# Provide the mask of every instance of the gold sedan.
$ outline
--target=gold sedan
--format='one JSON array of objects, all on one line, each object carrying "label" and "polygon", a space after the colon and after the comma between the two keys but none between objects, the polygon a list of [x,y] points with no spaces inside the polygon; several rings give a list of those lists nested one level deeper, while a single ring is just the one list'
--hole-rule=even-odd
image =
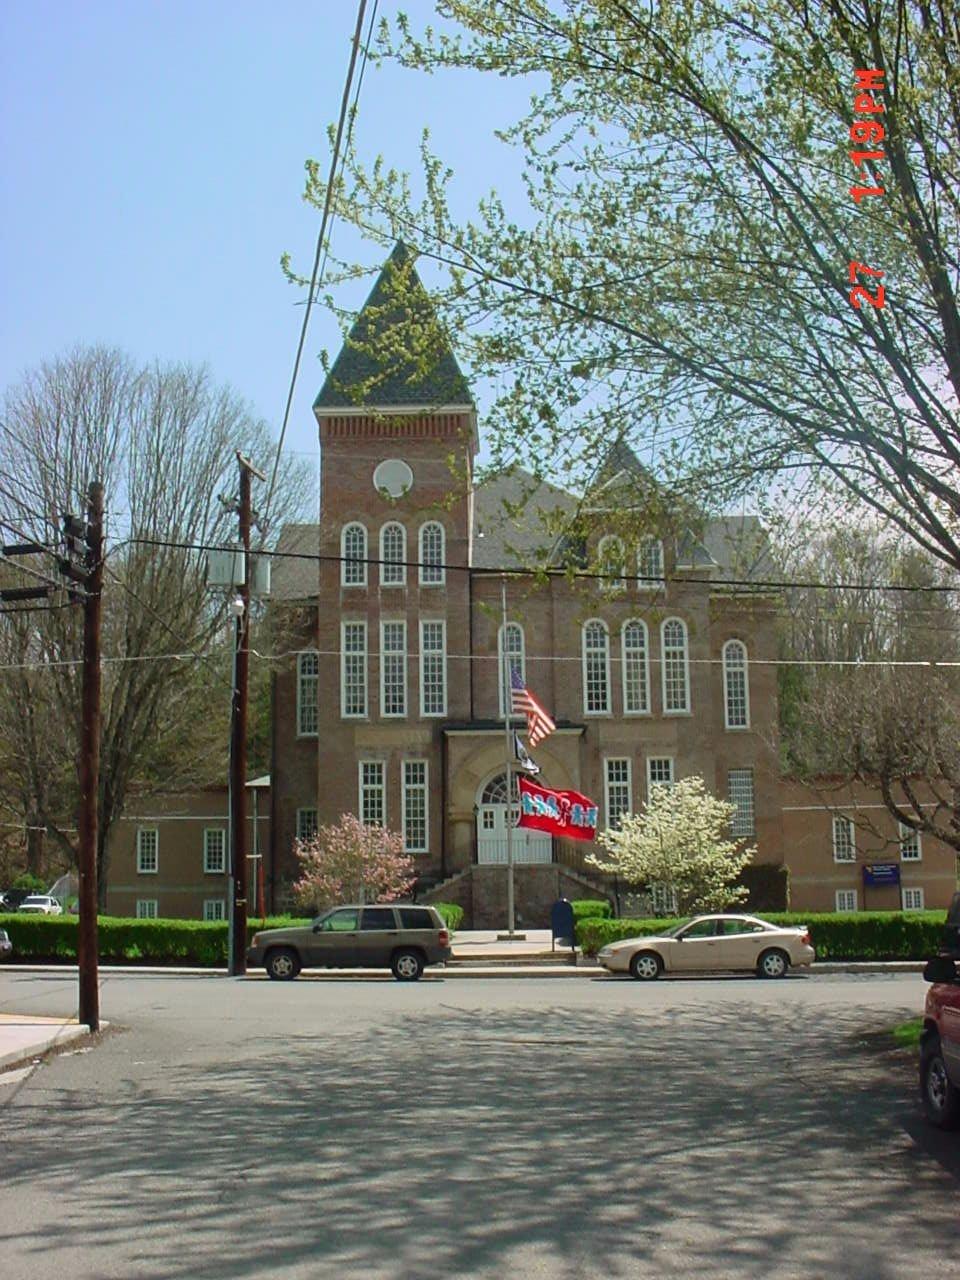
[{"label": "gold sedan", "polygon": [[816,957],[807,926],[781,927],[748,915],[719,914],[699,916],[661,935],[626,939],[604,946],[597,955],[598,963],[612,973],[628,973],[637,980],[655,980],[662,973],[702,971],[755,971],[759,977],[776,978],[785,976],[790,967],[810,966]]}]

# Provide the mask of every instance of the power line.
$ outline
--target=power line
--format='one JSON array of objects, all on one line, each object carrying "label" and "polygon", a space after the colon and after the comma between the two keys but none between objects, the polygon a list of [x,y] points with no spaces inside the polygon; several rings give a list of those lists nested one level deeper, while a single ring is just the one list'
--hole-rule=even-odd
[{"label": "power line", "polygon": [[[310,284],[273,468],[264,508],[264,525],[268,516],[276,481],[284,439],[288,424],[311,311],[320,271],[320,262],[330,217],[344,127],[347,119],[350,90],[360,44],[366,0],[360,0],[348,68],[341,103],[333,149],[325,198],[318,235]],[[364,68],[366,63],[376,10],[375,3],[364,51]],[[352,129],[353,112],[350,127]]]}]

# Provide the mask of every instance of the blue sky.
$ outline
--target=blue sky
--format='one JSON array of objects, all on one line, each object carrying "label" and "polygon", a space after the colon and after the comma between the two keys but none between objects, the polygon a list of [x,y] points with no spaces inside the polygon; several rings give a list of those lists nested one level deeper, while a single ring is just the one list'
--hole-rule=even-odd
[{"label": "blue sky", "polygon": [[[278,264],[285,249],[308,274],[319,226],[319,212],[301,200],[306,157],[329,161],[326,127],[337,117],[356,14],[352,0],[87,0],[5,0],[0,9],[0,387],[16,381],[24,370],[81,342],[118,345],[138,358],[206,362],[217,380],[231,384],[278,432],[302,318],[298,291],[286,283]],[[456,199],[467,212],[491,185],[509,198],[519,193],[519,158],[492,137],[494,129],[514,119],[525,107],[530,89],[518,82],[460,72],[434,77],[370,63],[364,79],[356,140],[366,159],[380,153],[394,166],[416,171],[421,130],[430,127],[434,148],[456,169]],[[314,307],[287,440],[289,449],[316,458],[316,428],[309,408],[322,380],[316,353],[339,343],[336,320]],[[340,225],[333,230],[333,251],[373,264],[383,255]],[[403,8],[419,26],[433,19],[432,0],[380,0],[381,17]]]}]

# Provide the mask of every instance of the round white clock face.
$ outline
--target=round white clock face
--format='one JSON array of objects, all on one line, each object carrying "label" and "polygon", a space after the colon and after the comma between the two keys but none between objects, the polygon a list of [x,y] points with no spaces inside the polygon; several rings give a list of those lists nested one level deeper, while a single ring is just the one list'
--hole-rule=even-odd
[{"label": "round white clock face", "polygon": [[413,487],[413,474],[409,464],[399,459],[387,459],[378,464],[373,473],[373,485],[378,492],[386,494],[393,499],[397,499],[403,496]]}]

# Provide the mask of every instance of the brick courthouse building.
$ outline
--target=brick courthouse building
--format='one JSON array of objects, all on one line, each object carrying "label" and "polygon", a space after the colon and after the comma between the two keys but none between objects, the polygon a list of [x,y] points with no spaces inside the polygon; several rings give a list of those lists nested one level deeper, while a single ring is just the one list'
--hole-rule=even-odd
[{"label": "brick courthouse building", "polygon": [[[397,322],[397,281],[406,280],[406,300],[414,314],[430,304],[400,245],[390,257],[314,404],[321,447],[320,524],[285,528],[274,564],[274,615],[294,659],[277,671],[274,689],[270,896],[279,906],[295,873],[294,839],[348,810],[402,832],[427,894],[462,903],[474,928],[505,924],[505,795],[502,677],[505,652],[558,725],[535,752],[546,785],[585,792],[599,803],[602,827],[642,803],[651,783],[695,774],[738,806],[733,831],[757,845],[757,862],[791,867],[794,909],[899,907],[903,889],[908,905],[944,906],[957,881],[953,851],[924,838],[919,859],[865,794],[822,797],[780,779],[776,673],[775,597],[756,585],[774,576],[755,517],[730,518],[629,544],[610,531],[623,493],[641,468],[629,450],[618,445],[604,461],[586,500],[517,472],[477,488],[471,482],[479,435],[473,398],[449,347],[435,352],[430,374],[378,366],[365,344]],[[611,889],[583,863],[590,846],[518,830],[515,840],[517,922],[543,925],[552,899]],[[902,863],[901,888],[877,889],[863,902],[863,858]],[[610,578],[575,578],[563,566],[599,558],[613,569]],[[590,509],[587,543],[562,537],[562,527],[587,505]],[[508,624],[503,626],[500,589],[506,581]],[[522,572],[535,562],[552,567],[547,575]],[[864,814],[873,835],[857,834]]]}]

